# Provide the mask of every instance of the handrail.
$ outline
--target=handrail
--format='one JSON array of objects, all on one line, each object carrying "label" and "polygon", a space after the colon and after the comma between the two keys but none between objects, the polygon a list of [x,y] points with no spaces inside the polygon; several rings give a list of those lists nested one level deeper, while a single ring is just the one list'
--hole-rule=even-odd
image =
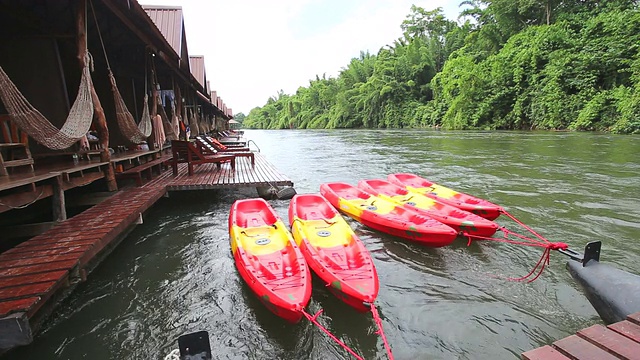
[{"label": "handrail", "polygon": [[250,139],[250,140],[247,141],[247,147],[250,147],[250,143],[253,143],[256,147],[258,150],[259,153],[260,151],[260,149],[256,142],[254,141]]}]

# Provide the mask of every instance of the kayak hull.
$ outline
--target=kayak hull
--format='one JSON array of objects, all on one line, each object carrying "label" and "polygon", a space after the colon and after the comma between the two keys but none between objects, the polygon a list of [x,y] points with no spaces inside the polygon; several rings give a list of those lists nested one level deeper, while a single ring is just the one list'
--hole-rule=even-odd
[{"label": "kayak hull", "polygon": [[409,191],[423,195],[434,199],[440,202],[480,216],[488,220],[495,220],[503,212],[503,208],[486,200],[453,190],[437,184],[413,174],[405,173],[397,173],[388,175],[389,182],[404,187]]},{"label": "kayak hull", "polygon": [[457,233],[454,229],[422,214],[371,194],[346,183],[335,182],[321,185],[320,192],[335,208],[365,225],[378,231],[433,247],[439,247],[449,245],[455,240]]},{"label": "kayak hull", "polygon": [[300,194],[293,197],[289,207],[289,218],[293,236],[309,266],[327,285],[330,291],[338,298],[358,311],[365,312],[370,310],[369,304],[375,302],[379,289],[379,283],[376,269],[369,253],[348,224],[323,196],[315,194]]},{"label": "kayak hull", "polygon": [[232,251],[237,269],[242,278],[265,306],[276,315],[292,323],[298,322],[302,317],[302,311],[309,301],[311,294],[311,277],[305,259],[293,239],[285,224],[265,200],[259,198],[255,199],[238,200],[232,206],[229,218],[229,232]]},{"label": "kayak hull", "polygon": [[375,179],[373,180],[362,180],[358,183],[358,187],[377,196],[422,213],[451,227],[457,231],[477,236],[490,237],[498,230],[499,226],[494,222],[467,211],[462,210],[456,207],[442,203],[421,194],[409,192],[406,188],[381,179]]}]

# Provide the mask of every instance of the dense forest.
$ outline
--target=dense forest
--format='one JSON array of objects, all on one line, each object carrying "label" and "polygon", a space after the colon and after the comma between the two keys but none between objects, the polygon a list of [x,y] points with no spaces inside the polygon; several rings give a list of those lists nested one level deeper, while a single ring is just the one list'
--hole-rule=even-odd
[{"label": "dense forest", "polygon": [[362,53],[343,68],[337,77],[318,76],[292,94],[279,93],[268,99],[264,106],[253,108],[243,121],[244,127],[276,129],[289,128],[369,128],[440,127],[447,129],[559,129],[640,133],[640,13],[638,0],[473,0],[460,3],[461,12],[458,23],[447,19],[440,8],[430,11],[414,5],[401,25],[404,35],[374,54]]}]

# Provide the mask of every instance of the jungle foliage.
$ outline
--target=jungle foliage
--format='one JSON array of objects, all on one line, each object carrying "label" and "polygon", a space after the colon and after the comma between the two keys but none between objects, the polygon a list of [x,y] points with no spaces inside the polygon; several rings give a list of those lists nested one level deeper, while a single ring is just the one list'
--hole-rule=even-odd
[{"label": "jungle foliage", "polygon": [[243,122],[244,127],[276,129],[287,128],[389,128],[441,126],[446,129],[561,129],[607,131],[619,133],[640,133],[640,16],[638,0],[472,0],[461,3],[460,22],[448,21],[440,8],[430,11],[414,5],[401,27],[405,35],[373,54],[363,52],[342,69],[337,77],[318,76],[305,87],[301,87],[292,95],[281,91],[263,106],[254,108]]}]

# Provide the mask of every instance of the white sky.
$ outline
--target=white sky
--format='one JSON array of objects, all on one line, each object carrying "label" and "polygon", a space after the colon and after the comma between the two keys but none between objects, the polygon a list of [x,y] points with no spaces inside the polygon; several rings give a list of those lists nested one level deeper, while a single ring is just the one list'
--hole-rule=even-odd
[{"label": "white sky", "polygon": [[404,0],[181,0],[138,0],[142,4],[182,6],[189,54],[194,55],[204,55],[207,79],[229,107],[236,113],[242,112],[246,114],[254,107],[264,105],[269,97],[276,95],[279,90],[292,94],[301,86],[306,86],[316,74],[334,76],[363,50],[375,54],[383,45],[390,44],[403,34],[399,26],[409,13],[412,4],[431,10],[441,6],[448,18],[455,20],[459,12],[458,5],[462,0],[432,0],[428,1]]}]

